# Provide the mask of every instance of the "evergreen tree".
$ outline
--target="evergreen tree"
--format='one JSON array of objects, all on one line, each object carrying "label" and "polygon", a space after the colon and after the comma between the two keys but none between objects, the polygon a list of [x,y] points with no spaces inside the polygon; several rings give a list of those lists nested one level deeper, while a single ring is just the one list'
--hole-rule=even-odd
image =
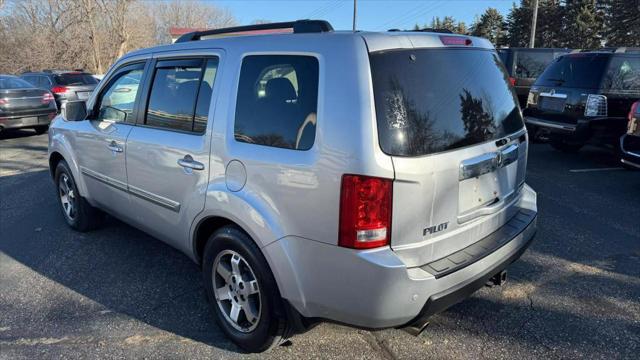
[{"label": "evergreen tree", "polygon": [[592,49],[602,47],[604,24],[604,19],[601,13],[596,9],[596,0],[567,0],[566,4],[563,10],[563,30],[560,36],[562,46],[570,48],[575,48]]},{"label": "evergreen tree", "polygon": [[492,42],[495,46],[503,45],[504,31],[505,23],[503,16],[494,8],[488,8],[474,23],[471,28],[471,33],[472,35],[486,38]]},{"label": "evergreen tree", "polygon": [[606,11],[607,39],[606,46],[640,46],[640,0],[604,0],[603,7]]}]

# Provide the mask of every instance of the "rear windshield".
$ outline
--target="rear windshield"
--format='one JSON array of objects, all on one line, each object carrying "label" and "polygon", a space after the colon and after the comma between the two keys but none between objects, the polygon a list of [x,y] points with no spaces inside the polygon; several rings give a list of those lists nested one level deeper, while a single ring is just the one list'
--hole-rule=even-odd
[{"label": "rear windshield", "polygon": [[473,49],[414,49],[371,53],[370,58],[380,146],[385,153],[397,156],[420,156],[459,148],[501,138],[519,130],[524,126],[515,95],[509,86],[508,76],[497,54],[493,51]]},{"label": "rear windshield", "polygon": [[27,82],[19,78],[13,77],[0,77],[0,89],[12,89],[29,88],[33,88],[34,86]]},{"label": "rear windshield", "polygon": [[517,78],[536,78],[544,71],[548,64],[552,62],[554,58],[554,53],[551,51],[518,51],[516,54],[516,64],[515,73]]},{"label": "rear windshield", "polygon": [[69,73],[67,74],[61,74],[55,76],[55,80],[56,84],[64,86],[89,85],[97,84],[97,80],[93,76],[89,74],[75,73]]},{"label": "rear windshield", "polygon": [[537,80],[535,85],[546,86],[598,89],[604,71],[607,66],[609,56],[605,54],[582,54],[581,53],[562,56],[552,63],[549,66]]}]

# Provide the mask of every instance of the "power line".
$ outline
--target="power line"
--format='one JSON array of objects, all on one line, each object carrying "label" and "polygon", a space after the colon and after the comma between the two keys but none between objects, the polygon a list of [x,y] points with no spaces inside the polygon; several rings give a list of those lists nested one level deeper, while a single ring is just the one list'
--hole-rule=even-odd
[{"label": "power line", "polygon": [[[419,18],[433,11],[441,6],[445,4],[445,1],[435,1],[432,3],[428,4],[428,6],[422,9],[415,12],[411,11],[404,15],[390,22],[394,24],[398,24],[397,27],[401,27],[405,24],[410,21],[414,21]],[[385,23],[379,30],[385,30],[384,28],[389,23]]]},{"label": "power line", "polygon": [[323,13],[330,11],[331,11],[334,6],[339,4],[342,0],[334,0],[327,3],[321,5],[317,8],[304,17],[305,18],[311,18],[320,16],[324,15]]}]

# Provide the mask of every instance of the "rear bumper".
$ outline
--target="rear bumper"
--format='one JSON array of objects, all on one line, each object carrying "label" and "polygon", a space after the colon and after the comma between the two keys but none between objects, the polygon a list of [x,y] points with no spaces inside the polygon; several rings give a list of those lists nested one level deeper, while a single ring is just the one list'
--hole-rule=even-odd
[{"label": "rear bumper", "polygon": [[595,142],[608,143],[614,143],[626,130],[626,119],[614,117],[606,117],[583,119],[579,119],[575,124],[556,122],[533,116],[524,116],[525,122],[528,126],[535,126],[549,133],[551,137],[561,138],[568,141],[584,143],[591,140]]},{"label": "rear bumper", "polygon": [[428,317],[464,299],[483,285],[487,280],[519,258],[532,240],[536,230],[535,192],[525,185],[526,201],[522,202],[520,210],[527,216],[516,216],[495,233],[505,230],[499,246],[477,257],[468,258],[468,263],[442,276],[425,271],[426,265],[408,268],[390,248],[361,251],[352,250],[297,237],[286,237],[267,246],[263,250],[276,278],[281,294],[299,312],[306,317],[321,318],[365,328],[381,328],[406,326]]},{"label": "rear bumper", "polygon": [[41,112],[27,115],[11,116],[0,116],[0,130],[15,129],[32,127],[41,126],[48,126],[56,115],[56,109],[52,109],[45,112]]}]

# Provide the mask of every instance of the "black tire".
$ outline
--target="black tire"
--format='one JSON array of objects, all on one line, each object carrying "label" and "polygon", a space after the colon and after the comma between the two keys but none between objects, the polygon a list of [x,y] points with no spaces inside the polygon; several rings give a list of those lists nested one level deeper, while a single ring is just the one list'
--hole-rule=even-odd
[{"label": "black tire", "polygon": [[[73,176],[66,161],[61,160],[56,167],[55,176],[56,195],[57,195],[63,217],[69,226],[75,230],[82,232],[90,231],[100,226],[104,219],[104,213],[90,205],[79,193]],[[61,182],[66,179],[68,188],[73,191],[73,197],[68,196],[69,201],[73,203],[74,210],[72,216],[67,214],[61,193]]]},{"label": "black tire", "polygon": [[[217,323],[223,331],[233,342],[246,351],[251,352],[261,352],[266,351],[284,342],[291,333],[290,322],[287,318],[285,304],[280,295],[273,275],[261,251],[247,234],[236,226],[227,226],[217,230],[211,235],[205,248],[202,264],[205,290],[209,301],[213,309]],[[249,267],[258,283],[260,291],[258,295],[260,302],[260,316],[254,329],[248,332],[243,332],[235,328],[231,321],[222,311],[221,306],[216,299],[214,285],[214,263],[219,254],[223,254],[229,251],[234,252],[240,255]]]},{"label": "black tire", "polygon": [[44,126],[40,126],[34,127],[35,132],[39,135],[44,133],[48,131],[48,126],[46,125]]},{"label": "black tire", "polygon": [[556,150],[568,153],[575,153],[579,151],[584,145],[583,143],[573,143],[567,142],[563,140],[557,139],[550,139],[549,144]]}]

